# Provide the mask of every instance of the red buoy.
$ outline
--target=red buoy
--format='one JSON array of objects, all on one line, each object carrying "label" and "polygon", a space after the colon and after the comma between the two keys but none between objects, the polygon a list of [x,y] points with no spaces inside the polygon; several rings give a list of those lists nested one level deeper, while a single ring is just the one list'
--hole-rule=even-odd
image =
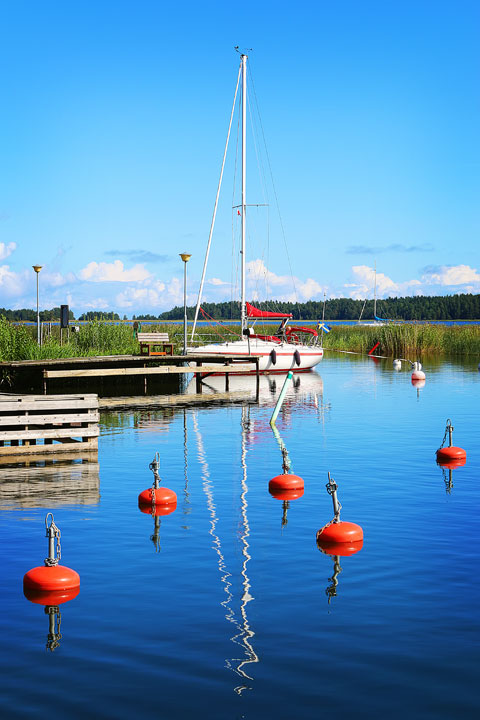
[{"label": "red buoy", "polygon": [[443,447],[436,451],[437,462],[442,464],[445,462],[459,461],[461,460],[465,461],[461,464],[465,464],[466,458],[466,451],[462,448],[454,446],[450,446],[448,447]]},{"label": "red buoy", "polygon": [[45,560],[44,566],[38,566],[28,571],[24,576],[23,582],[24,590],[28,590],[44,592],[58,592],[74,590],[80,587],[80,578],[77,572],[67,567],[58,564],[61,555],[60,538],[61,534],[59,529],[56,525],[52,513],[47,513],[45,520],[46,536],[48,539],[48,556]]},{"label": "red buoy", "polygon": [[80,586],[69,590],[51,591],[32,590],[24,587],[24,595],[30,602],[47,606],[57,606],[73,599],[80,593]]},{"label": "red buoy", "polygon": [[334,522],[332,521],[326,525],[317,532],[317,543],[327,544],[331,543],[335,544],[342,543],[350,543],[362,541],[363,543],[363,529],[358,525],[354,523],[344,521]]},{"label": "red buoy", "polygon": [[440,459],[441,460],[437,459],[437,464],[442,467],[446,469],[453,469],[461,467],[466,464],[466,455],[464,458],[460,458],[448,461]]},{"label": "red buoy", "polygon": [[304,489],[300,488],[291,490],[287,489],[269,488],[269,491],[272,496],[278,500],[287,501],[298,499],[304,495]]},{"label": "red buoy", "polygon": [[[451,462],[464,461],[460,464],[465,464],[466,458],[466,451],[462,448],[452,445],[452,437],[454,428],[450,419],[447,419],[446,429],[441,447],[436,452],[437,463],[442,464]],[[449,437],[449,446],[443,447],[447,437],[447,433]]]},{"label": "red buoy", "polygon": [[412,374],[411,383],[412,385],[417,388],[422,388],[424,387],[426,383],[425,379],[422,379],[414,378]]},{"label": "red buoy", "polygon": [[287,490],[291,491],[296,490],[304,490],[304,480],[300,477],[294,474],[284,473],[283,474],[276,476],[269,481],[269,492]]},{"label": "red buoy", "polygon": [[33,568],[24,575],[23,585],[25,589],[40,591],[57,591],[72,590],[80,587],[80,578],[77,572],[67,567],[59,565],[53,566],[41,566]]},{"label": "red buoy", "polygon": [[[141,493],[138,497],[139,505],[166,505],[177,504],[177,497],[175,492],[165,487],[161,486],[157,488],[148,488]],[[152,494],[154,495],[152,499]]]},{"label": "red buoy", "polygon": [[363,540],[354,542],[328,543],[324,543],[320,540],[317,539],[317,543],[320,550],[325,554],[335,556],[333,555],[344,556],[351,556],[363,548]]},{"label": "red buoy", "polygon": [[176,502],[164,505],[160,504],[154,504],[156,505],[141,503],[139,501],[139,508],[142,513],[149,514],[153,516],[164,516],[172,513],[176,510],[177,504]]}]

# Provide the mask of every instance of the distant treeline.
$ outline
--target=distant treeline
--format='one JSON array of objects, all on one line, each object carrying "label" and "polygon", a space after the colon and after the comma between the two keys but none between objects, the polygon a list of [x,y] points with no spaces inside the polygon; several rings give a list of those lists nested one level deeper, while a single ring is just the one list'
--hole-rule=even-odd
[{"label": "distant treeline", "polygon": [[[480,294],[460,294],[448,296],[423,296],[392,298],[377,300],[377,316],[383,318],[412,321],[419,320],[480,320]],[[347,298],[329,299],[325,304],[325,320],[358,320],[362,315],[362,320],[373,319],[374,300],[355,300]],[[294,303],[271,300],[262,302],[252,302],[258,309],[292,314],[295,320],[317,320],[322,318],[324,302],[309,301],[305,303]],[[223,303],[203,303],[202,307],[206,314],[216,319],[238,319],[240,315],[240,302],[225,302]],[[157,317],[138,315],[135,319],[183,320],[184,308],[178,306],[169,311],[163,313]],[[188,307],[187,312],[188,319],[194,319],[195,307]],[[201,314],[199,319],[204,319]]]},{"label": "distant treeline", "polygon": [[[36,310],[28,309],[9,310],[11,309],[0,308],[0,316],[5,317],[8,321],[12,321],[16,322],[21,321],[32,322],[36,322],[37,318]],[[60,307],[56,307],[49,310],[43,310],[39,312],[40,322],[60,320],[61,312]],[[69,319],[74,320],[75,318],[73,312],[69,310]]]},{"label": "distant treeline", "polygon": [[[480,320],[480,294],[460,294],[447,296],[423,296],[392,298],[377,300],[377,316],[383,318],[408,321],[425,320]],[[364,320],[373,319],[374,300],[355,300],[347,298],[329,299],[325,304],[325,320],[359,320],[360,316]],[[294,303],[271,300],[260,302],[253,301],[254,305],[262,310],[291,313],[295,320],[318,320],[322,318],[324,302],[310,301],[303,303]],[[203,303],[202,308],[207,316],[220,320],[238,320],[240,316],[240,302],[224,302],[222,303]],[[184,316],[183,306],[176,306],[171,310],[158,315],[150,314],[133,315],[132,319],[155,321],[182,320]],[[0,307],[0,316],[4,316],[8,321],[36,321],[36,311],[31,309],[10,310]],[[90,311],[79,316],[78,321],[120,321],[120,317],[116,312]],[[49,310],[43,310],[39,313],[41,321],[60,320],[60,307]],[[188,320],[194,320],[195,307],[187,307]],[[73,312],[69,310],[70,321],[76,320]],[[122,320],[128,320],[125,314]],[[204,319],[201,313],[199,320]]]},{"label": "distant treeline", "polygon": [[[4,317],[9,321],[18,322],[22,321],[29,322],[36,322],[37,318],[36,310],[26,309],[13,310],[0,308],[0,316]],[[101,311],[90,311],[79,316],[78,321],[100,321],[104,320],[115,321],[120,321],[118,313]],[[60,321],[61,313],[60,307],[56,307],[49,310],[43,310],[39,312],[40,322],[52,321]],[[73,312],[69,309],[69,320],[74,322],[75,316]],[[125,315],[123,320],[128,320]]]}]

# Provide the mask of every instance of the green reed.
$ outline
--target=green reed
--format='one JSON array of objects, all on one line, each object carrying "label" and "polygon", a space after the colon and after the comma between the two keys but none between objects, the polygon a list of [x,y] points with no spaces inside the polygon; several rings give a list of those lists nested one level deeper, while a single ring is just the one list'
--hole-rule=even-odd
[{"label": "green reed", "polygon": [[[323,344],[326,349],[366,353],[377,343],[381,343],[374,354],[396,357],[419,356],[424,353],[435,352],[444,355],[480,355],[480,326],[468,325],[462,326],[422,325],[413,323],[372,326],[331,326],[331,333],[323,335]],[[132,326],[98,321],[79,326],[79,332],[62,330],[57,326],[45,327],[42,345],[38,346],[35,326],[16,326],[0,316],[0,361],[12,361],[106,355],[139,355],[139,345],[134,336]],[[241,337],[239,326],[220,325],[200,326],[193,344],[190,339],[191,321],[188,327],[188,345],[193,346],[214,342],[233,341]],[[145,332],[167,332],[174,345],[174,353],[181,353],[183,346],[183,325],[159,323],[142,327]],[[275,331],[275,326],[256,324],[255,333],[269,335]]]},{"label": "green reed", "polygon": [[342,350],[363,353],[367,352],[379,341],[379,347],[375,350],[375,354],[401,358],[424,353],[437,352],[447,355],[467,355],[480,354],[480,326],[469,325],[461,326],[406,324],[392,324],[377,326],[332,326],[329,334],[325,336],[323,344],[326,349]]},{"label": "green reed", "polygon": [[[139,344],[134,335],[132,326],[120,324],[116,325],[97,321],[79,326],[78,332],[74,332],[72,328],[61,332],[59,326],[52,326],[50,330],[44,326],[41,347],[37,342],[36,327],[17,326],[8,322],[4,317],[0,317],[0,361],[10,361],[50,359],[104,355],[139,355]],[[172,332],[172,326],[158,324],[144,329],[150,331],[168,332],[174,345],[174,352],[180,349],[183,341],[177,325]]]}]

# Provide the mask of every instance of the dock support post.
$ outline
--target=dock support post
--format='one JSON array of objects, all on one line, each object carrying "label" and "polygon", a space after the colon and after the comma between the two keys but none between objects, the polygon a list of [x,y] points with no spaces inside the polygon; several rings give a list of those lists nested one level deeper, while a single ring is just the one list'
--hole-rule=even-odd
[{"label": "dock support post", "polygon": [[200,374],[199,370],[200,366],[201,368],[202,362],[197,361],[197,370],[195,374],[196,380],[196,392],[201,394],[202,390],[202,383]]}]

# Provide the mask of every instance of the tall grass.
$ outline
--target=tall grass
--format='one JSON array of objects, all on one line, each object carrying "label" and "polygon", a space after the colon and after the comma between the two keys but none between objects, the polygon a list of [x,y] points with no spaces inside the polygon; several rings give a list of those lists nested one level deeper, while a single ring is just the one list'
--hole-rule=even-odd
[{"label": "tall grass", "polygon": [[[80,326],[79,332],[63,331],[65,342],[61,343],[60,338],[60,331],[59,327],[53,327],[51,335],[44,338],[41,346],[37,344],[36,328],[12,325],[4,317],[0,317],[0,361],[8,362],[13,361],[50,359],[104,355],[139,355],[139,343],[134,337],[132,327],[127,325],[116,325],[99,322],[93,322]],[[149,326],[149,331],[169,332],[171,341],[180,344],[180,338],[172,335],[172,329],[170,325]],[[178,335],[178,328],[173,331]]]},{"label": "tall grass", "polygon": [[406,324],[393,325],[375,326],[332,326],[331,331],[324,339],[324,347],[328,349],[345,350],[362,353],[368,352],[376,343],[380,343],[375,353],[398,358],[432,352],[441,353],[447,355],[480,355],[480,326],[469,325],[459,326]]},{"label": "tall grass", "polygon": [[[331,326],[331,332],[323,337],[323,344],[326,349],[366,353],[378,342],[377,354],[395,357],[419,356],[424,353],[434,352],[446,355],[480,355],[480,326],[469,325],[456,326],[406,324],[377,326]],[[139,347],[131,326],[97,321],[80,326],[79,332],[70,331],[67,342],[67,331],[63,332],[65,343],[60,343],[60,329],[56,326],[40,347],[37,343],[35,327],[16,326],[9,323],[4,317],[0,317],[0,361],[12,361],[104,355],[139,355]],[[232,341],[240,337],[239,326],[216,325],[200,326],[195,345],[228,340]],[[183,345],[183,325],[160,324],[148,326],[148,331],[167,332],[174,345],[174,353],[181,352]],[[256,325],[255,330],[257,334],[270,335],[274,329],[271,325]],[[189,324],[188,340],[190,345],[190,328]]]}]

